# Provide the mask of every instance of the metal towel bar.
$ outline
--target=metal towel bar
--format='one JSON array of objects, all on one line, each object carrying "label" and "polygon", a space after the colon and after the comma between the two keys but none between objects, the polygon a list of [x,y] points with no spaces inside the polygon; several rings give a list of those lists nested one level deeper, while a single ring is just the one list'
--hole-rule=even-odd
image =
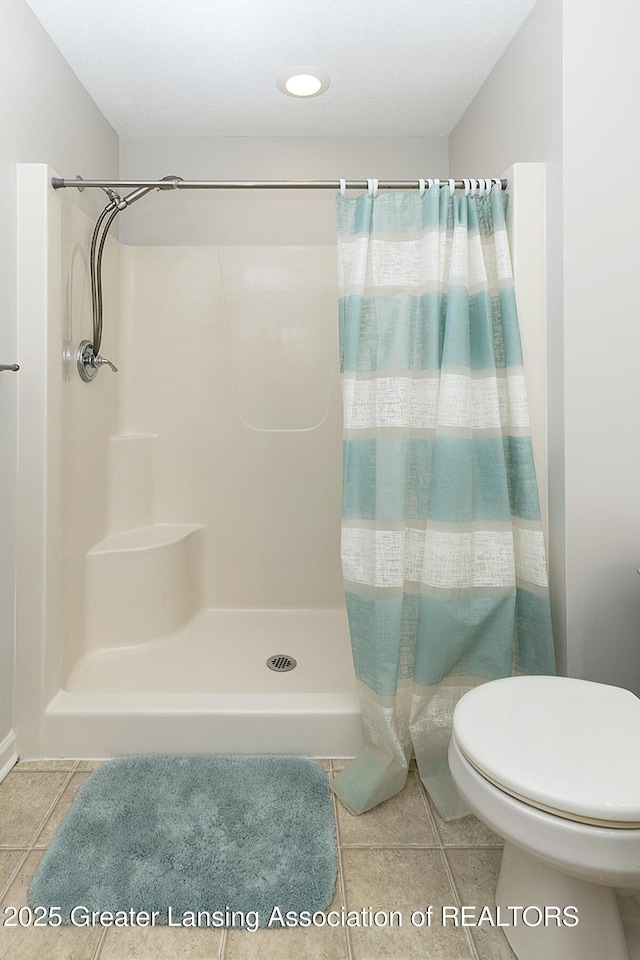
[{"label": "metal towel bar", "polygon": [[0,372],[5,371],[10,371],[17,372],[20,368],[18,364],[0,364]]}]

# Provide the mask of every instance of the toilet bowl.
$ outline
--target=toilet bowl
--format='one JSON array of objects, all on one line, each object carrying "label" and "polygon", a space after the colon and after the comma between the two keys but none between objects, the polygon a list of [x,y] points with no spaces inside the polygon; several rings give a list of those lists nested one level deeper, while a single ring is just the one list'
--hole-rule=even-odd
[{"label": "toilet bowl", "polygon": [[640,908],[636,895],[640,885],[640,699],[622,688],[568,678],[535,676],[507,678],[482,684],[462,697],[454,712],[449,762],[453,780],[470,809],[506,842],[496,892],[497,918],[518,960],[640,960]]}]

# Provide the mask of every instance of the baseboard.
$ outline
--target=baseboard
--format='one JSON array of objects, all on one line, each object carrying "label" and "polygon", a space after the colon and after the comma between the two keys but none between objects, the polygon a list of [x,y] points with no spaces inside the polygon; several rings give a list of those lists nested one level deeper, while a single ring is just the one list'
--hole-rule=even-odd
[{"label": "baseboard", "polygon": [[0,744],[0,782],[4,779],[16,763],[18,759],[16,749],[16,736],[12,729]]}]

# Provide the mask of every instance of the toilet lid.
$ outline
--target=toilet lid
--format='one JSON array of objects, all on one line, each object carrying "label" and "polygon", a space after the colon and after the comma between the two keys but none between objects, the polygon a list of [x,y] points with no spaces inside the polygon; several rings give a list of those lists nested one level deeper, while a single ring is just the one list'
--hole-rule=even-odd
[{"label": "toilet lid", "polygon": [[609,821],[613,825],[637,827],[640,820],[640,700],[629,691],[618,687],[563,677],[528,676],[508,678],[482,684],[462,697],[454,711],[454,730],[457,743],[469,761],[485,776],[507,792],[533,804],[584,821]]}]

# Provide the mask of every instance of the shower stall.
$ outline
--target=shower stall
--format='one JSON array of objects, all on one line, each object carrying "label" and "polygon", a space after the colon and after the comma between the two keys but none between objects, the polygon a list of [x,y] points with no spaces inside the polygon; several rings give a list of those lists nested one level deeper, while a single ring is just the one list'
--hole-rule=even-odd
[{"label": "shower stall", "polygon": [[[130,753],[285,753],[318,756],[353,756],[363,744],[358,697],[352,664],[340,565],[342,413],[337,340],[336,252],[334,246],[127,246],[108,236],[103,257],[104,323],[102,353],[118,365],[117,375],[105,366],[90,384],[79,377],[75,353],[90,331],[89,247],[94,223],[73,202],[69,191],[51,188],[52,170],[40,163],[19,166],[18,304],[20,336],[20,436],[19,457],[16,730],[21,756],[109,757]],[[520,163],[507,172],[511,196],[509,222],[543,516],[545,512],[544,167]],[[267,660],[282,655],[294,669],[270,670]]]}]

